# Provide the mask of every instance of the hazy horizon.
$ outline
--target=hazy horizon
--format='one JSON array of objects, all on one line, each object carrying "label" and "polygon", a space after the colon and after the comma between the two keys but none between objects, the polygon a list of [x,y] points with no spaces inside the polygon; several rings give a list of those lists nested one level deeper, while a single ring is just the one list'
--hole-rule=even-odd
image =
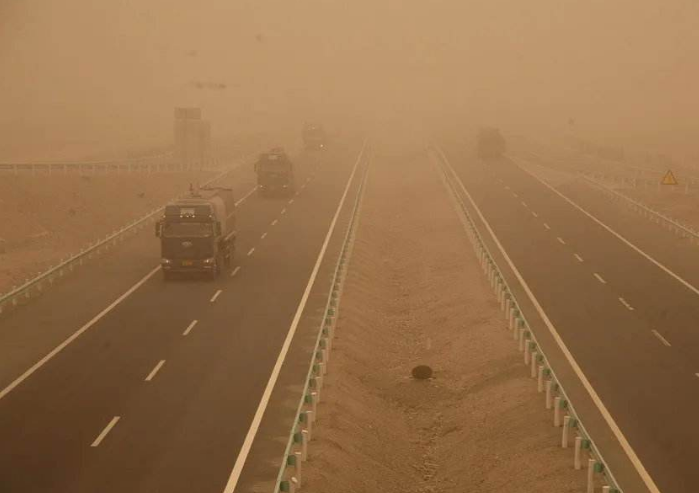
[{"label": "hazy horizon", "polygon": [[174,105],[200,105],[219,139],[262,130],[296,129],[306,119],[361,126],[394,118],[459,125],[464,122],[495,124],[509,131],[563,131],[572,117],[580,134],[602,141],[699,156],[697,140],[699,104],[694,91],[699,81],[699,66],[691,48],[699,45],[699,5],[691,1],[621,0],[614,1],[541,0],[527,4],[514,0],[440,0],[429,2],[398,0],[362,0],[347,4],[338,0],[300,0],[296,2],[205,0],[194,4],[177,0],[135,0],[100,4],[83,0],[40,2],[36,0],[0,0],[0,129],[8,139],[0,147],[0,156],[30,154],[33,148],[48,147],[62,142],[91,143],[99,149],[168,144]]}]

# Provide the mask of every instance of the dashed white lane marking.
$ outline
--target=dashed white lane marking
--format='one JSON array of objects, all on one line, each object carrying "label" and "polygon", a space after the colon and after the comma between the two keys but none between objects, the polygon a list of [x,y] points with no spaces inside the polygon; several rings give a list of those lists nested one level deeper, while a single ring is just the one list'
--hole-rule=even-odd
[{"label": "dashed white lane marking", "polygon": [[120,416],[115,416],[99,435],[91,445],[91,447],[98,447],[107,435],[114,427],[120,419]]},{"label": "dashed white lane marking", "polygon": [[544,227],[548,230],[550,230],[551,229],[549,225],[546,223],[544,223]]},{"label": "dashed white lane marking", "polygon": [[145,381],[150,382],[155,376],[165,363],[165,360],[160,360],[157,364],[145,379]]},{"label": "dashed white lane marking", "polygon": [[598,273],[594,273],[594,275],[600,283],[605,284],[607,283],[606,280],[601,277]]},{"label": "dashed white lane marking", "polygon": [[557,239],[559,242],[560,243],[564,245],[567,243],[560,237],[557,237]]},{"label": "dashed white lane marking", "polygon": [[510,187],[509,186],[505,186],[504,189],[506,190],[510,190]]},{"label": "dashed white lane marking", "polygon": [[278,222],[278,220],[276,219],[272,221],[271,226],[275,226]]},{"label": "dashed white lane marking", "polygon": [[519,195],[517,193],[513,192],[513,196],[516,198],[519,198]]},{"label": "dashed white lane marking", "polygon": [[[461,180],[455,176],[455,180],[484,225],[488,233],[503,256],[505,260],[559,347],[604,419],[642,480],[651,493],[660,493],[660,491],[617,423],[565,343],[560,334],[546,313],[519,270],[513,262],[486,218]],[[555,188],[522,167],[521,169],[554,192],[565,198],[565,196],[559,192]],[[437,147],[438,155],[453,175],[454,173],[448,160],[443,151]],[[572,205],[573,202],[566,198]]]},{"label": "dashed white lane marking", "polygon": [[222,290],[218,289],[220,290],[217,290],[215,294],[214,294],[210,300],[211,303],[215,302],[218,297],[219,297],[222,292]]},{"label": "dashed white lane marking", "polygon": [[282,215],[286,214],[286,208],[283,208],[281,212]]},{"label": "dashed white lane marking", "polygon": [[188,326],[183,333],[183,336],[187,336],[191,331],[198,323],[198,320],[193,320]]},{"label": "dashed white lane marking", "polygon": [[251,248],[247,253],[247,256],[251,256],[254,252],[255,251],[255,247]]},{"label": "dashed white lane marking", "polygon": [[288,203],[288,204],[292,204],[294,203],[294,199],[293,198],[289,200]]},{"label": "dashed white lane marking", "polygon": [[699,377],[699,373],[695,373],[695,376]]},{"label": "dashed white lane marking", "polygon": [[350,176],[333,218],[317,259],[289,330],[262,396],[244,441],[240,448],[236,460],[225,487],[222,493],[234,493],[241,474],[269,402],[273,390],[295,334],[320,268],[341,212],[360,162],[365,154],[366,145],[365,141]]},{"label": "dashed white lane marking", "polygon": [[235,203],[235,206],[239,206],[241,204],[247,199],[257,190],[257,186],[256,186],[245,195]]},{"label": "dashed white lane marking", "polygon": [[526,202],[525,201],[521,201],[522,206],[525,206],[523,207],[528,208],[528,206]]},{"label": "dashed white lane marking", "polygon": [[653,329],[651,331],[665,346],[670,347],[671,347],[671,345],[668,340],[663,337],[657,330]]},{"label": "dashed white lane marking", "polygon": [[2,399],[45,364],[81,335],[94,325],[107,314],[145,283],[159,271],[161,267],[157,266],[107,307],[60,344],[52,350],[0,392],[0,399]]},{"label": "dashed white lane marking", "polygon": [[534,211],[532,211],[532,215],[536,218],[538,218],[539,217],[537,213]]},{"label": "dashed white lane marking", "polygon": [[583,259],[579,254],[575,253],[574,256],[577,260],[577,261],[581,263],[585,261]]},{"label": "dashed white lane marking", "polygon": [[235,277],[239,272],[242,269],[240,268],[242,267],[238,266],[231,272],[230,276],[233,277]]},{"label": "dashed white lane marking", "polygon": [[619,297],[619,300],[628,310],[633,311],[634,311],[634,309],[623,297]]},{"label": "dashed white lane marking", "polygon": [[266,232],[261,235],[261,239],[265,239],[267,235],[267,232]]}]

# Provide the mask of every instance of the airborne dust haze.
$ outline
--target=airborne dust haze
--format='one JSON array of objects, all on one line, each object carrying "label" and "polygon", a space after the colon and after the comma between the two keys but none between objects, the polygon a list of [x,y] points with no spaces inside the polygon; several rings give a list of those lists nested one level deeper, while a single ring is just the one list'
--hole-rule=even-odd
[{"label": "airborne dust haze", "polygon": [[380,0],[200,0],[196,2],[177,0],[0,0],[0,159],[45,157],[167,145],[171,137],[172,107],[179,105],[201,105],[220,140],[263,130],[296,129],[306,120],[319,120],[331,124],[381,124],[385,117],[445,123],[466,122],[496,124],[508,130],[558,130],[573,119],[579,132],[600,141],[698,156],[699,100],[695,95],[699,84],[699,4],[694,0]]}]

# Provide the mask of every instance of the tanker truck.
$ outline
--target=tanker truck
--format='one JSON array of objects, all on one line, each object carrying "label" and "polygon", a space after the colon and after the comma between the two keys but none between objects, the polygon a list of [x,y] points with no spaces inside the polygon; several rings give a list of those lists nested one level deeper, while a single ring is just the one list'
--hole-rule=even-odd
[{"label": "tanker truck", "polygon": [[161,264],[164,280],[168,280],[175,274],[203,274],[210,279],[216,279],[221,272],[231,264],[235,252],[236,230],[236,208],[232,190],[224,188],[207,187],[196,189],[190,188],[190,196],[173,202],[165,206],[163,217],[156,223],[156,235],[161,241]]}]

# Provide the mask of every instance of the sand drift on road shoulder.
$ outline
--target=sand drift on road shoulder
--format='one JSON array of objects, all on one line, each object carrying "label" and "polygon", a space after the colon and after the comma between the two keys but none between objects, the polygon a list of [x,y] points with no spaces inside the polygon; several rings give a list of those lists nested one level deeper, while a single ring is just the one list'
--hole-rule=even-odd
[{"label": "sand drift on road shoulder", "polygon": [[[424,152],[396,155],[379,148],[369,178],[361,221],[343,299],[335,343],[308,463],[304,467],[304,491],[454,492],[581,491],[584,477],[572,470],[569,459],[556,448],[560,439],[514,346],[496,302],[483,277],[461,225],[437,173]],[[411,378],[411,369],[419,363],[432,366],[434,378],[420,382]]]}]

